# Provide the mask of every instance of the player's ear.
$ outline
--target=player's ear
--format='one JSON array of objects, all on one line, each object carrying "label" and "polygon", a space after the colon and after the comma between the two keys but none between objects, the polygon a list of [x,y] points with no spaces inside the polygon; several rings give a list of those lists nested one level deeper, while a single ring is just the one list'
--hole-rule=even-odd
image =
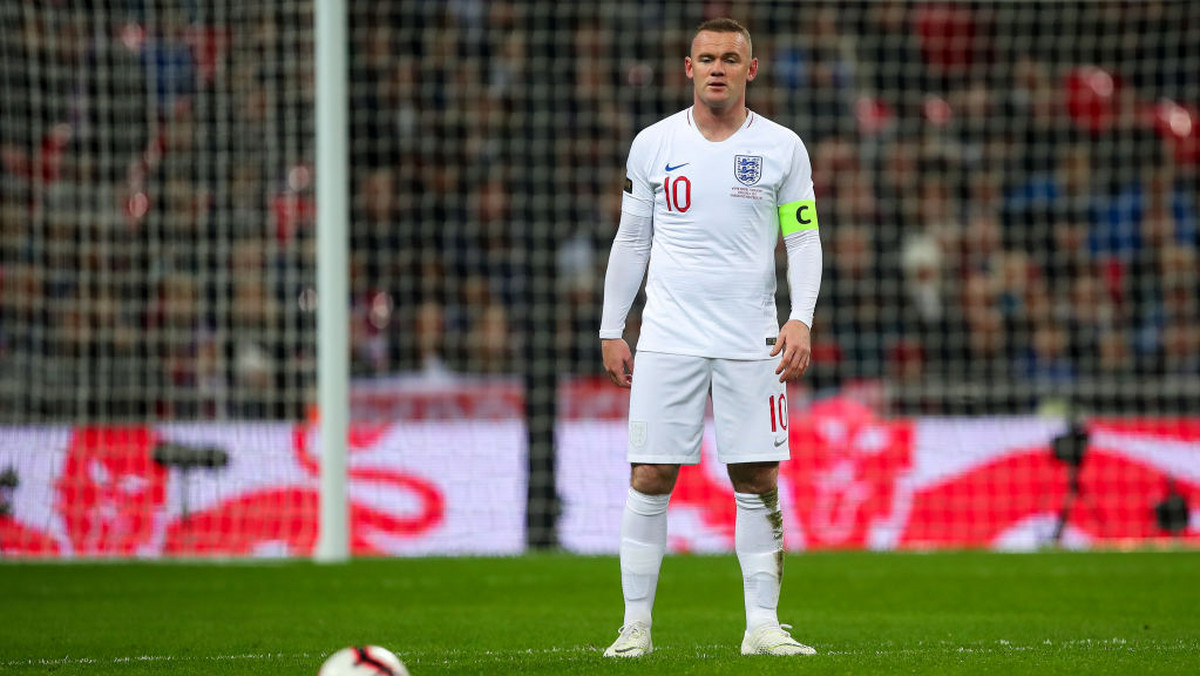
[{"label": "player's ear", "polygon": [[747,74],[747,81],[751,81],[754,80],[757,74],[758,66],[758,58],[752,58],[750,62]]},{"label": "player's ear", "polygon": [[686,78],[693,79],[693,66],[692,61],[689,56],[685,56],[684,61]]}]

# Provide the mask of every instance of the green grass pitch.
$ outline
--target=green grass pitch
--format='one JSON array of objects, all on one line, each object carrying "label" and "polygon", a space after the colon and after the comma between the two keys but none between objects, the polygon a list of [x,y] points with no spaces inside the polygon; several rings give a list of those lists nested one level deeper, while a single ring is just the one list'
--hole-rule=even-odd
[{"label": "green grass pitch", "polygon": [[821,553],[789,556],[780,614],[798,638],[820,650],[816,657],[743,657],[738,653],[743,621],[740,579],[735,556],[671,556],[666,560],[656,606],[655,654],[639,660],[613,662],[599,653],[613,639],[622,614],[616,559],[545,554],[508,558],[358,560],[344,565],[318,565],[304,561],[261,563],[0,563],[0,674],[314,674],[325,656],[344,645],[375,642],[398,653],[415,676],[439,674],[1007,674],[1200,674],[1200,552],[1069,553],[1011,554],[963,552],[922,554]]}]

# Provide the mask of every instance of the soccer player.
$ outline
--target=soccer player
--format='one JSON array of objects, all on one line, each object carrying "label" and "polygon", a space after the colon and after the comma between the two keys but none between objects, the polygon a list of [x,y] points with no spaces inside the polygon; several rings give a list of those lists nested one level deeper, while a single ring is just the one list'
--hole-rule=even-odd
[{"label": "soccer player", "polygon": [[[693,105],[643,130],[634,140],[628,158],[621,219],[608,264],[600,335],[605,369],[616,386],[631,387],[627,456],[631,466],[631,480],[621,525],[620,562],[625,614],[618,638],[603,654],[634,658],[651,652],[652,607],[667,540],[667,506],[682,464],[699,464],[707,398],[711,392],[719,461],[726,463],[736,499],[735,549],[743,572],[746,622],[742,654],[807,655],[816,651],[796,641],[776,617],[783,567],[782,520],[777,491],[779,462],[788,459],[786,382],[799,378],[808,367],[811,349],[810,329],[820,282],[822,257],[809,156],[798,135],[746,108],[746,87],[758,71],[748,30],[733,19],[714,19],[700,24],[683,65],[693,84]],[[786,246],[792,305],[789,319],[780,329],[776,313],[774,251],[781,232]],[[623,336],[625,320],[648,268],[647,297],[636,363]]]}]

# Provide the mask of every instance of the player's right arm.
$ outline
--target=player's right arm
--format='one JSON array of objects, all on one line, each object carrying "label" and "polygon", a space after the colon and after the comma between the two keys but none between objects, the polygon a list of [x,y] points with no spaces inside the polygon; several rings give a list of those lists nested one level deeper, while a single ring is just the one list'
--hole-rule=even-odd
[{"label": "player's right arm", "polygon": [[602,320],[599,333],[605,370],[613,384],[628,388],[632,381],[633,360],[630,348],[623,336],[627,316],[644,278],[650,254],[653,231],[653,192],[644,171],[636,160],[638,144],[636,138],[628,162],[623,196],[621,219],[609,256],[605,280]]},{"label": "player's right arm", "polygon": [[619,228],[611,249],[605,279],[603,310],[600,333],[604,366],[610,380],[620,387],[631,387],[633,363],[631,349],[622,336],[627,316],[643,280],[649,257],[652,228],[652,217],[633,215],[623,210]]}]

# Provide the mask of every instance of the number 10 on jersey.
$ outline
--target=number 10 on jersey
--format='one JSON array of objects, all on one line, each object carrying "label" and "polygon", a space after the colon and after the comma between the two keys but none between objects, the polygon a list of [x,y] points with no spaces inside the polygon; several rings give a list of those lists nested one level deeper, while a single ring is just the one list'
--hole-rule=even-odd
[{"label": "number 10 on jersey", "polygon": [[687,212],[691,204],[691,182],[686,176],[681,175],[673,177],[669,175],[664,180],[664,195],[668,211]]}]

